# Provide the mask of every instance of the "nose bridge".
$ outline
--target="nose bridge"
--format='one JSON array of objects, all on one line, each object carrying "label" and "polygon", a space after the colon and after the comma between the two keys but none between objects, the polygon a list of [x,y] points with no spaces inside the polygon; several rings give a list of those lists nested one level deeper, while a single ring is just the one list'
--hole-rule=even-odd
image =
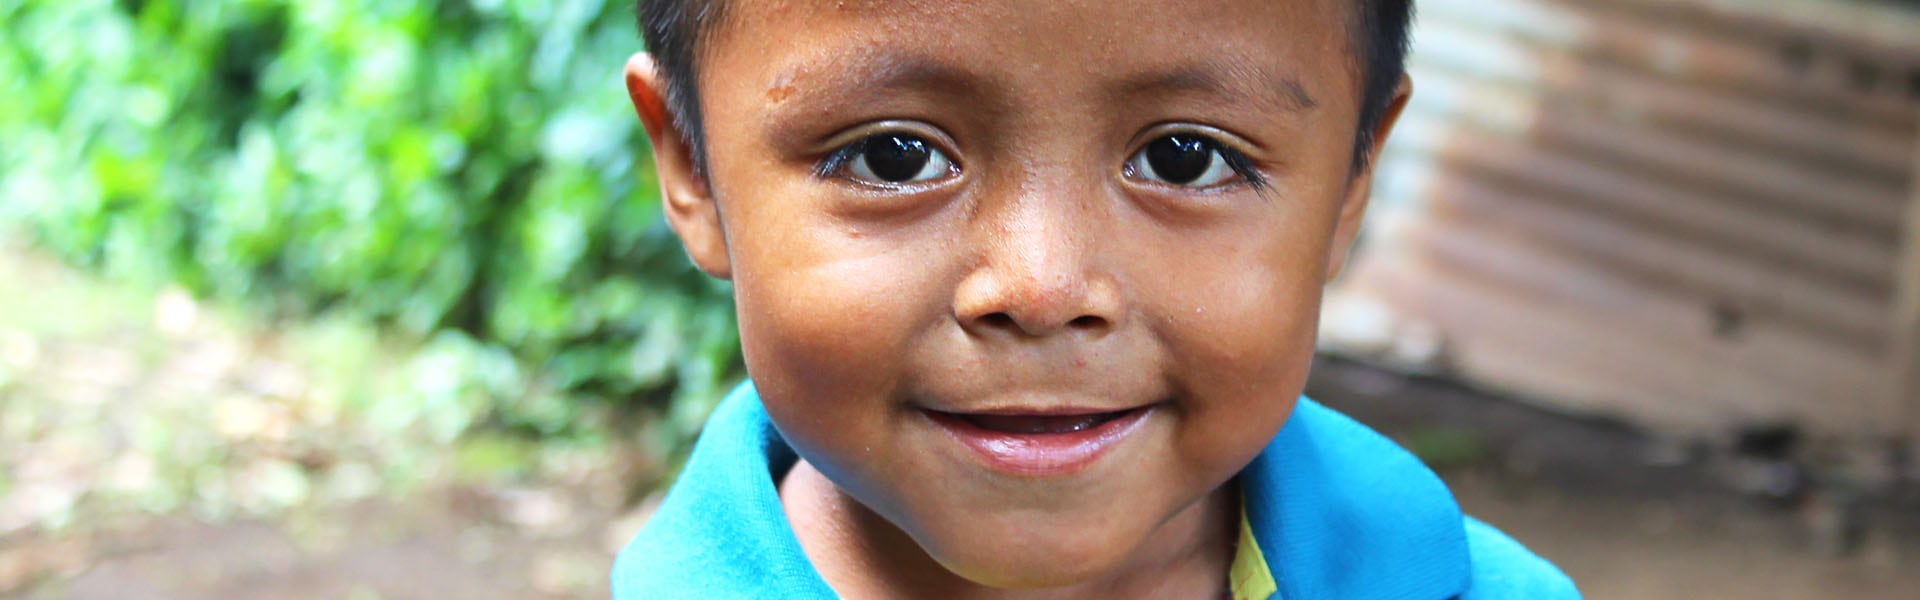
[{"label": "nose bridge", "polygon": [[1070,185],[1076,178],[1039,167],[1017,185],[1009,185],[977,204],[974,216],[975,247],[981,249],[978,263],[956,297],[956,313],[964,322],[974,326],[1016,328],[1031,336],[1068,328],[1106,328],[1119,316],[1111,284],[1097,266],[1097,214],[1102,206],[1087,187]]},{"label": "nose bridge", "polygon": [[1072,287],[1072,282],[1083,277],[1087,237],[1084,201],[1055,186],[1041,184],[1024,187],[988,215],[992,266],[1020,279],[1025,284],[1036,287]]}]

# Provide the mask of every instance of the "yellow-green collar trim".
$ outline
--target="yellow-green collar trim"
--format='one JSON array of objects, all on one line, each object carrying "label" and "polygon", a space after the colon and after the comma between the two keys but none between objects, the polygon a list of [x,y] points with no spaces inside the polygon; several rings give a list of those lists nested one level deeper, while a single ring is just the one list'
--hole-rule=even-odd
[{"label": "yellow-green collar trim", "polygon": [[1230,592],[1233,600],[1277,600],[1277,583],[1261,550],[1256,541],[1254,531],[1248,518],[1243,500],[1240,512],[1240,533],[1230,571]]}]

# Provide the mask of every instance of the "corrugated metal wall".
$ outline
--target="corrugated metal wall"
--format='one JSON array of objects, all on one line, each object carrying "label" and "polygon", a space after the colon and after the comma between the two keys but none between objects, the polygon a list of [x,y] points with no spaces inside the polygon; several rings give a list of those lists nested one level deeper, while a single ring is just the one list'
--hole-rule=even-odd
[{"label": "corrugated metal wall", "polygon": [[1416,92],[1377,173],[1377,220],[1337,297],[1367,297],[1440,332],[1450,367],[1467,378],[1579,412],[1620,416],[1658,429],[1716,432],[1754,423],[1790,422],[1846,435],[1920,433],[1920,396],[1910,384],[1920,301],[1920,209],[1915,206],[1920,134],[1920,13],[1851,3],[1613,0],[1423,0],[1411,68]]}]

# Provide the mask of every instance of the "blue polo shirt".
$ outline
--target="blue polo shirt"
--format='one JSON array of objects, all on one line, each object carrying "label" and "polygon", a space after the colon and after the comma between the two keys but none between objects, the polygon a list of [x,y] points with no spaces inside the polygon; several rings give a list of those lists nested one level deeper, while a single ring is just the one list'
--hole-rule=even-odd
[{"label": "blue polo shirt", "polygon": [[[1492,527],[1462,515],[1450,492],[1433,472],[1392,441],[1338,413],[1303,397],[1288,422],[1256,459],[1239,475],[1245,515],[1239,562],[1257,559],[1274,582],[1268,599],[1579,599],[1572,582],[1556,568]],[[615,600],[702,598],[836,598],[804,554],[777,497],[776,477],[794,466],[798,458],[774,428],[750,382],[732,391],[711,416],[684,470],[655,514],[619,555],[611,577]]]}]

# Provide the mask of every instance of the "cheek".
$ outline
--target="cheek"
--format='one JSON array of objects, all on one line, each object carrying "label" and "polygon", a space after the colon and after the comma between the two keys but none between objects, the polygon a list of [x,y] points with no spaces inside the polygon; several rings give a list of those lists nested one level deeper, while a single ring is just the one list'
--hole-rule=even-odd
[{"label": "cheek", "polygon": [[1180,444],[1192,460],[1234,465],[1251,459],[1285,422],[1304,386],[1314,350],[1324,268],[1331,232],[1330,215],[1315,214],[1285,220],[1285,224],[1251,228],[1209,244],[1202,255],[1213,259],[1181,271],[1184,275],[1158,302],[1165,315],[1160,336],[1170,347],[1179,389],[1188,396],[1188,414],[1202,434],[1184,435]]},{"label": "cheek", "polygon": [[832,456],[884,445],[904,365],[900,349],[911,346],[944,312],[937,267],[923,250],[896,240],[849,235],[829,224],[810,225],[806,215],[764,210],[728,216],[735,243],[732,252],[742,345],[748,368],[771,415],[788,437],[817,467],[832,469]]},{"label": "cheek", "polygon": [[[724,199],[721,215],[727,235],[743,349],[755,382],[764,388],[791,388],[796,392],[823,391],[859,385],[875,378],[879,370],[856,368],[886,354],[885,349],[899,342],[920,301],[901,296],[914,285],[900,277],[903,256],[850,232],[807,208],[820,203],[774,165],[732,165],[715,161],[713,175],[716,195]],[[787,396],[768,391],[762,393],[771,401]],[[726,148],[738,156],[743,148]]]},{"label": "cheek", "polygon": [[1321,261],[1314,257],[1256,276],[1227,277],[1204,288],[1215,291],[1196,306],[1187,326],[1175,337],[1184,348],[1180,355],[1187,372],[1203,373],[1216,392],[1235,397],[1263,397],[1290,392],[1290,387],[1273,388],[1275,384],[1288,384],[1311,358],[1320,302]]},{"label": "cheek", "polygon": [[897,273],[885,256],[802,266],[776,260],[762,268],[760,261],[736,259],[736,290],[742,338],[755,379],[770,377],[804,380],[808,387],[840,386],[886,374],[892,350],[903,345],[924,309],[909,296],[908,283],[885,274]]},{"label": "cheek", "polygon": [[[1210,373],[1208,379],[1252,385],[1272,381],[1270,376],[1290,373],[1286,367],[1304,363],[1310,356],[1317,324],[1323,274],[1331,236],[1331,215],[1318,211],[1263,224],[1251,223],[1228,234],[1186,243],[1199,249],[1191,255],[1209,258],[1175,271],[1181,275],[1171,279],[1156,303],[1166,316],[1162,337],[1179,347],[1176,354],[1188,371]],[[1250,388],[1237,395],[1251,395],[1260,389]]]}]

